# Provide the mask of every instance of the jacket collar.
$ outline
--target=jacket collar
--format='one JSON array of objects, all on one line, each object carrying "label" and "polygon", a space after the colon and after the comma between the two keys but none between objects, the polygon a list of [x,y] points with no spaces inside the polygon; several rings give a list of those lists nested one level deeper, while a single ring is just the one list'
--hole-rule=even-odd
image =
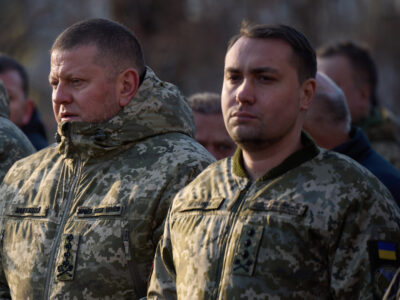
[{"label": "jacket collar", "polygon": [[[257,181],[261,181],[275,178],[282,175],[288,171],[292,169],[313,158],[319,154],[319,149],[314,142],[306,132],[302,131],[301,135],[301,139],[303,147],[289,156],[279,165],[265,173],[264,175],[257,179]],[[233,157],[233,173],[240,177],[244,177],[249,178],[248,174],[244,167],[243,157],[242,150],[238,147]]]}]

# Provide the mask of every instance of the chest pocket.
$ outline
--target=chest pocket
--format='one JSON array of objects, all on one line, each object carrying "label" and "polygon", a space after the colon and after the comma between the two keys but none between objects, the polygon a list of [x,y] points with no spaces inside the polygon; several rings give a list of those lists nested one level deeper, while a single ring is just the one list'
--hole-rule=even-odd
[{"label": "chest pocket", "polygon": [[183,207],[179,210],[179,212],[198,211],[205,211],[218,210],[225,199],[224,197],[215,197],[209,200],[187,201],[188,203]]}]

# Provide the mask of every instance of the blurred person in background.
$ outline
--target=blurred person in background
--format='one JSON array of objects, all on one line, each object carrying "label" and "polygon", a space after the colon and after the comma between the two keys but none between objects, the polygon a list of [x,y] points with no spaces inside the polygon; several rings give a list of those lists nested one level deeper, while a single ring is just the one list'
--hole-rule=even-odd
[{"label": "blurred person in background", "polygon": [[378,178],[389,190],[400,207],[400,172],[389,162],[372,149],[367,137],[361,129],[355,125],[351,126],[351,118],[344,93],[331,79],[322,73],[318,72],[316,78],[316,90],[313,102],[307,112],[303,127],[313,138],[318,146],[341,153],[350,157],[366,168]]},{"label": "blurred person in background", "polygon": [[188,100],[193,112],[196,130],[195,139],[201,144],[218,160],[230,156],[234,153],[236,146],[230,137],[225,127],[221,107],[221,96],[216,93],[205,92],[203,93],[197,93],[190,96]]},{"label": "blurred person in background", "polygon": [[1,80],[0,81],[0,183],[2,182],[5,175],[14,162],[35,152],[35,150],[33,146],[22,131],[14,124],[9,120],[9,102],[7,94],[6,89]]},{"label": "blurred person in background", "polygon": [[400,170],[400,153],[399,122],[389,110],[380,105],[377,94],[378,76],[376,66],[368,50],[362,46],[350,41],[347,41],[321,47],[317,52],[318,58],[318,70],[329,76],[343,91],[346,97],[353,124],[359,126],[365,132],[369,139],[373,148],[398,169]]},{"label": "blurred person in background", "polygon": [[40,118],[39,113],[33,101],[29,96],[29,82],[28,75],[25,68],[17,61],[15,59],[0,53],[0,78],[6,87],[9,96],[10,104],[10,120],[20,128],[27,136],[37,150],[40,150],[48,145],[45,128]]}]

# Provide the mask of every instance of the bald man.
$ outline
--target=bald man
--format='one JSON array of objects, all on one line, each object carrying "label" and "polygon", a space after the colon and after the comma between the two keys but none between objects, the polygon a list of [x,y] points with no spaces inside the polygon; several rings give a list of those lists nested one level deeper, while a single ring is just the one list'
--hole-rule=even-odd
[{"label": "bald man", "polygon": [[318,72],[316,79],[316,91],[313,102],[308,111],[305,122],[303,127],[314,139],[319,146],[325,148],[341,153],[350,157],[355,160],[366,168],[378,178],[388,189],[392,194],[397,203],[400,205],[400,172],[391,164],[371,148],[368,138],[361,129],[355,126],[351,126],[351,118],[344,93],[331,79],[322,73]]}]

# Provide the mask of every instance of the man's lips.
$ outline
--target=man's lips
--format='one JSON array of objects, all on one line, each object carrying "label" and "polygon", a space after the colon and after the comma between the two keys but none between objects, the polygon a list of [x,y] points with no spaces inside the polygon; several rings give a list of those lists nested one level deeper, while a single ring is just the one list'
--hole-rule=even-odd
[{"label": "man's lips", "polygon": [[72,120],[76,118],[77,117],[79,117],[75,114],[66,112],[67,113],[61,113],[60,116],[61,121],[68,120]]},{"label": "man's lips", "polygon": [[256,117],[256,116],[248,112],[244,111],[236,111],[231,114],[232,119],[233,118],[235,118],[239,120],[246,120],[255,119]]}]

